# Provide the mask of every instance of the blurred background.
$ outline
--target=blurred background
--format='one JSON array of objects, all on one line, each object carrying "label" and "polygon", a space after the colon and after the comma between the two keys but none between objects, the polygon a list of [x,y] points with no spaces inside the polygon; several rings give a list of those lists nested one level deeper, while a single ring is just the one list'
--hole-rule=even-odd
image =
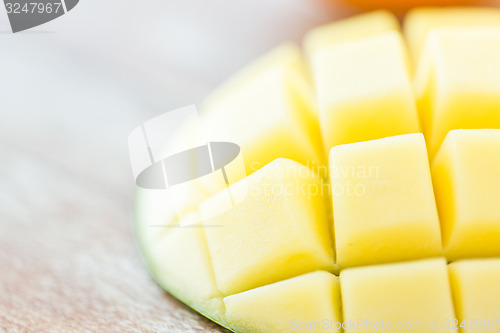
[{"label": "blurred background", "polygon": [[127,138],[132,129],[151,117],[181,106],[200,103],[207,94],[236,70],[283,41],[300,42],[305,32],[315,26],[357,13],[361,8],[332,0],[212,0],[167,1],[163,0],[81,0],[77,7],[61,18],[24,32],[12,35],[5,9],[0,8],[0,331],[14,332],[37,331],[224,332],[162,291],[151,279],[136,250],[131,224],[133,213],[133,179],[128,159]]}]

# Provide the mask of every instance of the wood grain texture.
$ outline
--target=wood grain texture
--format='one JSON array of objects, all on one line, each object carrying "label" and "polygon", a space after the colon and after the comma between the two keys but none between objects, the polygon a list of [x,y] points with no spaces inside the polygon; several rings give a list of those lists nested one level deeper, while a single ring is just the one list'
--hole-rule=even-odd
[{"label": "wood grain texture", "polygon": [[[92,80],[93,73],[73,68],[74,63],[70,62],[61,69],[61,58],[31,46],[16,44],[9,43],[14,54],[7,62],[5,55],[0,56],[2,74],[2,109],[0,120],[0,331],[21,332],[224,332],[221,328],[200,316],[161,290],[152,280],[140,259],[131,230],[132,202],[132,181],[126,153],[126,134],[134,123],[140,120],[139,109],[119,93],[110,91]],[[65,78],[68,72],[78,78],[78,82]],[[34,51],[41,56],[36,60],[28,60]],[[109,84],[104,77],[99,82]]]},{"label": "wood grain texture", "polygon": [[[0,33],[0,331],[13,332],[226,332],[221,328],[194,312],[161,290],[152,280],[140,258],[131,228],[133,182],[127,154],[127,135],[134,127],[153,116],[173,108],[198,102],[229,74],[273,46],[285,40],[299,41],[307,30],[314,26],[349,14],[355,11],[342,5],[330,8],[312,0],[186,1],[84,0],[66,16],[31,32],[18,34]],[[6,16],[0,15],[0,29],[7,30]]]}]

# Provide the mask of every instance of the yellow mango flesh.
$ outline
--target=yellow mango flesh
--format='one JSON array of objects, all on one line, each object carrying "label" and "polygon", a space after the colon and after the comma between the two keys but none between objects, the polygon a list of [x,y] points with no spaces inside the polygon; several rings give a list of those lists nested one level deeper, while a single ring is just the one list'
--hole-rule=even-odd
[{"label": "yellow mango flesh", "polygon": [[198,226],[188,228],[173,228],[161,234],[153,244],[150,255],[146,258],[156,281],[163,287],[198,311],[208,315],[216,321],[223,321],[224,307],[222,299],[222,293],[217,289],[203,231]]},{"label": "yellow mango flesh", "polygon": [[310,84],[299,68],[300,62],[294,49],[287,48],[279,50],[279,59],[286,58],[285,62],[275,63],[267,59],[262,60],[263,64],[255,67],[242,75],[244,79],[234,78],[203,106],[202,120],[207,136],[212,141],[227,141],[235,143],[240,146],[248,175],[279,157],[291,159],[305,164],[314,163],[323,164],[323,150],[318,129],[317,116],[312,99]]},{"label": "yellow mango flesh", "polygon": [[409,51],[414,64],[417,64],[426,40],[430,32],[435,29],[445,27],[477,27],[500,26],[500,10],[495,8],[465,7],[448,7],[446,8],[434,7],[412,9],[405,17],[403,28],[405,38],[407,42]]},{"label": "yellow mango flesh", "polygon": [[457,261],[449,265],[450,279],[455,301],[455,306],[457,313],[458,325],[461,333],[480,333],[485,332],[500,333],[500,321],[498,317],[500,309],[500,288],[498,287],[500,279],[500,259],[496,259],[485,259]]},{"label": "yellow mango flesh", "polygon": [[422,134],[408,134],[371,141],[342,145],[333,148],[330,155],[330,174],[332,185],[332,192],[337,258],[338,264],[342,267],[415,259],[441,255],[441,241],[438,217],[433,192],[425,144]]},{"label": "yellow mango flesh", "polygon": [[340,290],[338,278],[329,272],[317,271],[230,296],[224,298],[227,319],[238,332],[266,333],[270,332],[283,333],[304,330],[308,332],[340,332],[335,325],[341,321],[340,305]]},{"label": "yellow mango flesh", "polygon": [[[246,197],[235,208],[212,219],[208,219],[204,223],[211,226],[215,225],[220,227],[208,227],[204,229],[218,288],[226,295],[240,292],[318,269],[333,270],[333,255],[331,238],[326,211],[326,199],[322,192],[322,180],[309,169],[291,160],[278,159],[243,180],[230,186],[233,192],[248,191]],[[220,205],[223,197],[216,195],[203,203],[210,210]]]},{"label": "yellow mango flesh", "polygon": [[323,144],[327,153],[333,146],[349,143],[376,139],[395,135],[420,132],[419,122],[408,71],[408,65],[403,40],[398,32],[389,32],[322,49],[312,59],[312,71],[317,91],[320,124],[323,140]]},{"label": "yellow mango flesh", "polygon": [[303,77],[307,77],[307,71],[304,62],[302,52],[295,44],[289,43],[284,43],[274,48],[250,64],[242,68],[236,73],[224,81],[204,102],[204,107],[210,109],[223,100],[234,93],[243,88],[256,77],[267,70],[278,67],[290,71],[295,71]]},{"label": "yellow mango flesh", "polygon": [[[355,327],[348,326],[344,333],[362,332],[366,333],[395,331],[436,333],[453,332],[458,331],[451,328],[446,328],[446,323],[455,319],[446,263],[444,259],[438,258],[406,263],[401,263],[352,268],[343,270],[340,276],[344,321],[358,323]],[[432,327],[428,325],[437,322],[437,326]]]},{"label": "yellow mango flesh", "polygon": [[[205,103],[201,118],[203,133],[209,141],[226,141],[240,144],[243,168],[237,160],[226,167],[225,171],[230,184],[259,169],[266,164],[279,157],[286,157],[313,165],[323,165],[323,151],[318,132],[317,115],[301,52],[294,44],[284,44],[277,47],[253,64],[246,67],[220,87]],[[161,225],[184,224],[181,215],[199,210],[199,204],[210,196],[226,187],[221,170],[208,175],[180,185],[169,191],[137,189],[137,201],[142,203],[137,205],[137,230],[144,235],[145,239],[152,239],[162,230]],[[195,146],[194,126],[188,123],[176,132],[170,145],[175,146],[181,142],[185,145]]]},{"label": "yellow mango flesh", "polygon": [[371,36],[385,32],[392,31],[399,31],[399,24],[396,17],[390,12],[383,10],[379,10],[345,19],[315,28],[308,32],[304,39],[304,50],[308,57],[313,57],[316,52],[321,49],[326,48],[332,45],[344,42],[350,42],[356,39]]},{"label": "yellow mango flesh", "polygon": [[[460,327],[462,320],[476,318],[482,321],[499,317],[500,210],[498,203],[500,183],[499,130],[483,129],[500,127],[500,28],[495,28],[498,11],[487,9],[422,9],[410,15],[404,29],[413,59],[420,57],[412,87],[410,81],[415,64],[410,64],[394,17],[385,12],[376,12],[316,29],[304,39],[308,69],[298,48],[286,43],[231,78],[206,101],[201,117],[209,141],[231,141],[241,146],[247,178],[237,163],[226,166],[230,186],[226,188],[221,172],[208,175],[178,189],[175,209],[165,191],[139,190],[137,201],[137,235],[150,269],[160,285],[199,312],[235,332],[330,332],[343,323],[343,332],[457,332],[498,332],[498,327]],[[192,139],[192,129],[187,125],[176,138],[184,143]],[[447,267],[445,259],[424,259],[445,255],[451,263]],[[330,152],[328,170],[324,165]],[[453,130],[470,127],[478,130]]]},{"label": "yellow mango flesh", "polygon": [[425,134],[431,158],[435,155],[446,135],[450,130],[464,128],[500,128],[500,74],[500,28],[491,27],[475,28],[441,28],[430,33],[415,77],[415,87],[423,129]]},{"label": "yellow mango flesh", "polygon": [[435,191],[443,233],[443,245],[449,260],[472,257],[493,256],[500,256],[500,207],[499,203],[500,195],[500,130],[454,130],[449,132],[443,144],[432,165],[432,173]]}]

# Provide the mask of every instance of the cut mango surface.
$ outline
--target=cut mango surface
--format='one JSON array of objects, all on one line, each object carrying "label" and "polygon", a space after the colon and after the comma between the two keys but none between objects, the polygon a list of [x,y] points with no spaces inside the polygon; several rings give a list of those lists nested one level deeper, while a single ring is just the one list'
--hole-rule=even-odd
[{"label": "cut mango surface", "polygon": [[500,171],[500,130],[454,130],[449,132],[432,166],[432,171],[436,196],[436,200],[438,204],[443,233],[443,243],[447,256],[452,260],[460,258],[491,256],[500,256]]},{"label": "cut mango surface", "polygon": [[281,152],[278,157],[293,159],[304,164],[311,163],[322,164],[324,159],[317,121],[317,112],[312,100],[310,83],[301,70],[300,53],[292,47],[281,46],[272,56],[260,60],[261,64],[245,70],[241,78],[235,77],[224,87],[205,103],[202,113],[202,119],[209,141],[227,141],[235,143],[241,147],[247,173],[252,173],[277,158],[277,151]]},{"label": "cut mango surface", "polygon": [[[278,159],[243,180],[231,186],[234,192],[249,190],[246,198],[233,209],[205,222],[209,227],[204,228],[218,287],[226,295],[240,292],[318,269],[333,270],[333,253],[325,197],[321,193],[321,179],[306,167],[290,160]],[[220,196],[216,195],[204,203],[208,210],[219,204]],[[316,195],[310,195],[315,187],[318,191]]]},{"label": "cut mango surface", "polygon": [[406,15],[404,22],[404,33],[412,59],[416,65],[418,61],[425,43],[430,32],[442,27],[486,27],[493,26],[500,27],[500,10],[495,8],[479,7],[449,7],[445,8],[441,7],[425,7],[412,10]]},{"label": "cut mango surface", "polygon": [[338,264],[343,267],[408,260],[442,255],[441,240],[437,210],[435,204],[424,138],[422,134],[410,134],[364,142],[337,146],[332,149],[330,157],[330,171]]},{"label": "cut mango surface", "polygon": [[[282,44],[232,77],[205,101],[200,117],[211,153],[212,172],[167,190],[138,189],[136,203],[136,232],[144,257],[155,279],[163,288],[200,313],[236,333],[348,332],[500,332],[500,10],[488,8],[421,8],[409,13],[402,38],[395,16],[382,10],[318,27],[304,37],[305,57],[295,44]],[[194,127],[187,123],[172,134],[174,143],[194,144]],[[220,142],[232,143],[234,160],[215,149]],[[197,170],[205,165],[194,157],[190,169]],[[227,159],[225,165],[215,168],[215,162]]]},{"label": "cut mango surface", "polygon": [[455,328],[446,328],[446,324],[452,322],[455,317],[446,263],[445,259],[432,259],[406,263],[391,264],[347,269],[341,272],[340,278],[343,306],[344,320],[348,322],[355,322],[356,326],[345,330],[346,333],[359,332],[397,331],[414,332],[459,332]]},{"label": "cut mango surface", "polygon": [[384,32],[400,30],[399,24],[394,14],[384,10],[379,10],[349,18],[341,21],[325,25],[314,29],[309,32],[304,39],[304,48],[307,55],[311,58],[320,50],[339,43],[348,42],[365,37],[376,35]]},{"label": "cut mango surface", "polygon": [[[206,313],[217,320],[222,320],[224,311],[224,306],[222,300],[223,295],[217,288],[213,272],[205,239],[201,228],[192,227],[190,228],[176,228],[163,233],[155,243],[147,259],[149,264],[155,278],[162,286],[178,297],[181,297],[188,303],[197,310]],[[189,262],[185,269],[179,270],[179,267],[184,266],[184,262]]]},{"label": "cut mango surface", "polygon": [[451,283],[454,295],[458,321],[457,325],[461,332],[467,333],[492,332],[496,333],[500,332],[499,314],[500,304],[500,290],[499,286],[500,276],[500,259],[495,259],[465,260],[452,263],[449,267]]},{"label": "cut mango surface", "polygon": [[323,141],[326,152],[336,145],[376,139],[401,134],[420,132],[418,115],[410,81],[404,43],[399,33],[392,31],[325,48],[313,56],[311,65],[318,98],[319,118]]},{"label": "cut mango surface", "polygon": [[437,29],[429,33],[421,59],[417,68],[415,79],[415,89],[423,130],[426,137],[430,155],[434,156],[448,132],[454,129],[500,128],[500,75],[500,27],[471,27],[469,28],[445,28]]},{"label": "cut mango surface", "polygon": [[342,327],[336,327],[335,324],[341,322],[341,311],[340,288],[338,278],[329,272],[317,271],[237,294],[229,296],[224,299],[228,321],[238,323],[238,331],[263,333],[272,332],[288,332],[292,329],[316,332],[340,332]]}]

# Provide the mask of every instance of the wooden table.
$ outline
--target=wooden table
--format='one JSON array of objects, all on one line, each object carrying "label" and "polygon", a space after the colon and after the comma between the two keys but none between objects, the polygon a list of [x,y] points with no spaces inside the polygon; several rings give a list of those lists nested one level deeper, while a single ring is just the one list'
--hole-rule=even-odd
[{"label": "wooden table", "polygon": [[281,41],[290,40],[299,41],[309,28],[349,14],[355,10],[341,5],[333,9],[312,0],[185,1],[85,0],[66,16],[28,32],[14,35],[8,32],[6,16],[0,16],[0,332],[61,332],[78,331],[125,332],[225,332],[221,328],[200,316],[161,290],[152,280],[140,258],[131,229],[133,181],[127,154],[127,135],[134,127],[153,116],[174,108],[198,102],[212,89],[233,71]]}]

